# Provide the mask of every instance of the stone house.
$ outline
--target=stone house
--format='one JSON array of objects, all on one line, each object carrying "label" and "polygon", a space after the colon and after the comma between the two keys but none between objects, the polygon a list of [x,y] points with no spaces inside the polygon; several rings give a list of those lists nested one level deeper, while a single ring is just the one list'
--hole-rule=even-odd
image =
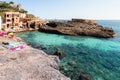
[{"label": "stone house", "polygon": [[23,13],[15,12],[5,12],[3,13],[2,24],[2,28],[6,29],[11,28],[15,27],[14,28],[21,26],[20,25],[20,20],[21,18],[25,18],[27,16]]}]

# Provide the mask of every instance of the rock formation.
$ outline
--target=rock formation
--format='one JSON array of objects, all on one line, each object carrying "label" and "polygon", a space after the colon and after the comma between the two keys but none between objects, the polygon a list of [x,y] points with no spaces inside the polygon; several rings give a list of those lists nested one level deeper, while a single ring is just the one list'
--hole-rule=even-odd
[{"label": "rock formation", "polygon": [[44,32],[53,33],[60,34],[71,35],[75,35],[88,36],[99,37],[108,38],[113,37],[115,33],[114,32],[111,28],[106,28],[102,26],[97,24],[96,22],[92,20],[82,19],[72,19],[72,21],[65,22],[55,21],[51,21],[44,26],[45,27],[40,27],[40,28],[39,30]]},{"label": "rock formation", "polygon": [[80,74],[79,79],[80,80],[93,80],[91,78],[84,74]]},{"label": "rock formation", "polygon": [[65,55],[64,51],[63,51],[59,49],[53,54],[56,55],[61,59],[65,56]]},{"label": "rock formation", "polygon": [[1,46],[0,47],[1,50],[0,55],[0,80],[70,80],[70,79],[66,77],[62,74],[59,71],[59,67],[58,63],[59,61],[58,57],[54,56],[47,55],[47,54],[40,50],[35,49],[30,47],[26,45],[26,47],[24,49],[16,51],[10,51]]},{"label": "rock formation", "polygon": [[37,30],[45,24],[46,24],[46,21],[42,20],[44,21],[40,20],[42,21],[38,20],[40,21],[34,20],[30,20],[32,21],[29,21],[22,23],[22,26],[14,28],[15,29],[7,29],[6,32],[16,32],[29,31],[33,31]]}]

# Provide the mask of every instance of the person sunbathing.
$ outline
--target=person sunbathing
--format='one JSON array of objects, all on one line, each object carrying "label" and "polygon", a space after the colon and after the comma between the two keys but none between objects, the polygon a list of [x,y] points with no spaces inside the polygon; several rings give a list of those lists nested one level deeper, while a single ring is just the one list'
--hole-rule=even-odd
[{"label": "person sunbathing", "polygon": [[0,31],[0,36],[4,36],[6,33],[5,31]]}]

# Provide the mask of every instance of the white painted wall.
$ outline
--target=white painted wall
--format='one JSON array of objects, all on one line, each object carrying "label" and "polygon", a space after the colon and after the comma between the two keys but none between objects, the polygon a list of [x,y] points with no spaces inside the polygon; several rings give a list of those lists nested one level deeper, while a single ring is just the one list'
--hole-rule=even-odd
[{"label": "white painted wall", "polygon": [[0,31],[2,27],[2,20],[0,15]]}]

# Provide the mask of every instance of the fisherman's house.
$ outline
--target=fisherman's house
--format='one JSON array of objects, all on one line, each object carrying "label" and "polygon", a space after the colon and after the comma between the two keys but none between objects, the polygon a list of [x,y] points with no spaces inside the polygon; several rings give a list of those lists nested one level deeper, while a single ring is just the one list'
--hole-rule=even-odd
[{"label": "fisherman's house", "polygon": [[26,14],[25,13],[13,12],[5,12],[3,13],[2,22],[2,29],[7,30],[16,28],[20,28],[18,27],[21,26],[21,21],[20,20],[21,18],[25,18],[26,16]]}]

